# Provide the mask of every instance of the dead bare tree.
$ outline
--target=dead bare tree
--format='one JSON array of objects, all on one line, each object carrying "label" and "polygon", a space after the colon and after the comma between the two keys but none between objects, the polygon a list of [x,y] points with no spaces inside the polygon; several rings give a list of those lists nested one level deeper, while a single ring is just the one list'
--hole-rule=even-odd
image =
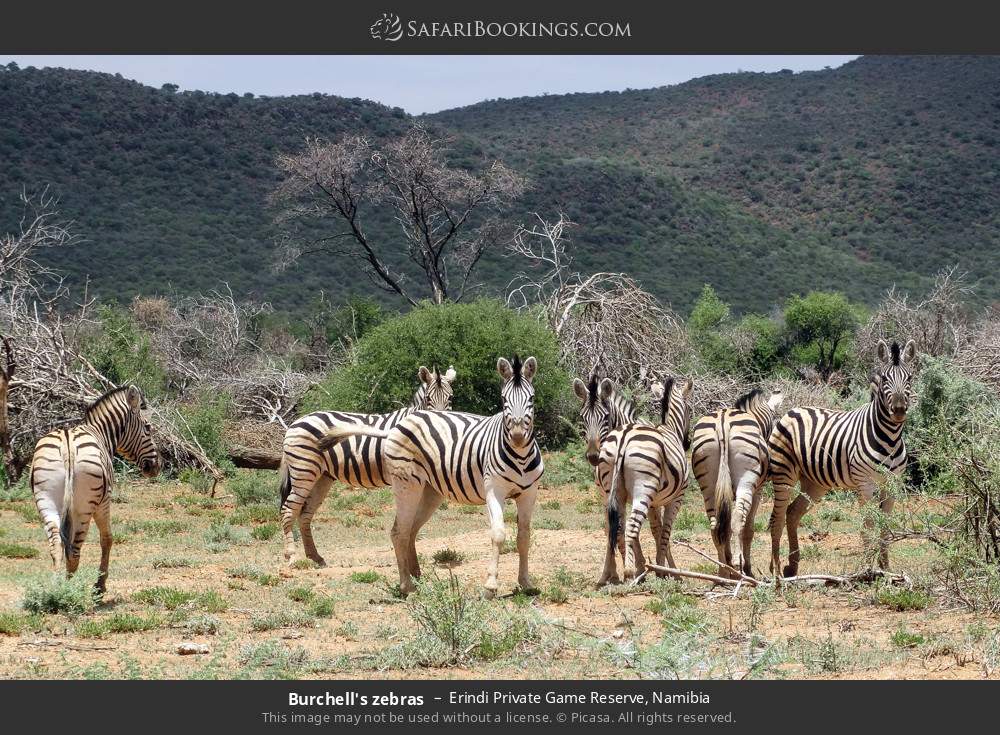
[{"label": "dead bare tree", "polygon": [[[435,138],[419,124],[400,137],[379,148],[363,136],[348,136],[333,144],[316,139],[307,140],[304,152],[278,156],[277,165],[285,178],[271,198],[281,208],[276,221],[284,225],[277,265],[284,268],[305,254],[318,252],[359,259],[374,284],[416,305],[420,295],[407,282],[406,276],[392,265],[405,256],[423,276],[425,289],[435,303],[460,300],[476,285],[469,279],[485,252],[505,240],[504,211],[525,191],[525,179],[496,160],[476,174],[447,164],[448,139]],[[403,245],[372,242],[364,220],[379,205],[387,208],[399,226]],[[332,223],[338,223],[336,231],[318,238],[307,235],[321,225],[329,232]]]},{"label": "dead bare tree", "polygon": [[[0,335],[0,339],[3,343],[5,362],[0,368],[0,450],[5,468],[12,466],[14,457],[12,449],[8,418],[8,402],[7,398],[10,383],[16,370],[16,364],[11,340],[6,335]],[[10,482],[6,468],[3,474],[5,482]]]},{"label": "dead bare tree", "polygon": [[918,354],[951,357],[964,346],[969,337],[970,319],[965,302],[973,292],[967,282],[965,274],[952,267],[936,274],[934,287],[924,299],[912,303],[907,294],[898,292],[893,286],[865,325],[859,329],[855,338],[855,345],[858,355],[875,355],[875,346],[880,339],[887,341],[909,339],[915,340]]},{"label": "dead bare tree", "polygon": [[575,375],[588,375],[598,362],[607,376],[635,392],[645,389],[648,374],[680,371],[691,351],[686,331],[679,317],[663,306],[627,274],[602,272],[585,276],[573,269],[567,233],[574,226],[561,213],[556,223],[551,223],[539,216],[531,227],[520,226],[508,248],[509,256],[526,262],[527,266],[508,285],[507,304],[515,309],[537,308],[559,339],[563,365]]}]

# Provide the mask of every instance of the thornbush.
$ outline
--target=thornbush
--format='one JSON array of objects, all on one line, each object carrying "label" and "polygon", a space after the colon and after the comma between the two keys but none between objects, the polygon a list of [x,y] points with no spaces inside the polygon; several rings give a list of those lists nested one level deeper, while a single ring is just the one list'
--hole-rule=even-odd
[{"label": "thornbush", "polygon": [[489,416],[500,410],[500,380],[495,365],[499,357],[534,355],[540,364],[535,380],[536,426],[540,439],[549,446],[563,442],[568,437],[568,427],[559,417],[559,412],[573,404],[569,377],[557,364],[559,352],[556,336],[532,315],[517,313],[496,300],[482,300],[465,304],[423,305],[402,316],[385,321],[358,341],[350,364],[334,373],[305,397],[302,404],[303,412],[322,409],[387,412],[408,404],[417,386],[417,370],[420,365],[456,368],[453,409]]}]

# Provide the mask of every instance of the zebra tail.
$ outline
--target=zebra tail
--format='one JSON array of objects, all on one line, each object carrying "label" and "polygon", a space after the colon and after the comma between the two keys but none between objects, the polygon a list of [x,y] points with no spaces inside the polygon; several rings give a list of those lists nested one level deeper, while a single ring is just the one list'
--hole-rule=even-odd
[{"label": "zebra tail", "polygon": [[626,433],[623,433],[616,451],[607,506],[609,537],[609,549],[613,550],[616,545],[621,522],[621,515],[622,511],[619,497],[617,493],[618,477],[623,470],[624,460],[622,449],[625,443]]},{"label": "zebra tail", "polygon": [[279,467],[279,493],[280,497],[279,504],[279,510],[284,507],[286,501],[291,492],[291,479],[287,464],[283,455]]},{"label": "zebra tail", "polygon": [[72,546],[75,535],[75,528],[73,508],[74,490],[74,469],[75,460],[73,456],[72,441],[67,437],[66,449],[63,456],[64,466],[64,487],[63,502],[60,511],[60,534],[63,544],[64,557],[68,560],[72,552]]},{"label": "zebra tail", "polygon": [[728,536],[734,498],[729,460],[729,449],[726,434],[725,423],[725,417],[723,416],[716,430],[717,437],[719,442],[719,460],[714,504],[716,512],[711,525],[716,538],[724,538]]},{"label": "zebra tail", "polygon": [[338,426],[330,427],[317,441],[317,448],[324,453],[343,440],[349,438],[356,436],[371,436],[384,439],[388,437],[389,432],[371,426],[360,424]]}]

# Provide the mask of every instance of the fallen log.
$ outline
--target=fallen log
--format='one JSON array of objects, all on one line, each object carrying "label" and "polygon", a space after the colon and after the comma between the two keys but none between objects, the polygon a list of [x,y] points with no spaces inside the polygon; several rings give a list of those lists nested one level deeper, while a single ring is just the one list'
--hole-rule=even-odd
[{"label": "fallen log", "polygon": [[229,458],[236,467],[240,468],[262,470],[277,470],[280,464],[281,452],[259,448],[252,448],[235,445],[230,448],[228,454]]}]

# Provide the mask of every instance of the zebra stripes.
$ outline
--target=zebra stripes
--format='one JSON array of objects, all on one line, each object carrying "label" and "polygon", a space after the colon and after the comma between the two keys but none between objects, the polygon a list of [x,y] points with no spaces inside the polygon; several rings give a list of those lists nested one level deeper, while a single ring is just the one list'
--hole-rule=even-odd
[{"label": "zebra stripes", "polygon": [[106,586],[112,542],[110,522],[111,496],[114,480],[112,458],[115,452],[137,465],[145,477],[155,476],[160,470],[159,456],[151,437],[150,424],[140,415],[146,404],[141,391],[133,386],[125,386],[109,392],[87,407],[83,423],[73,427],[54,430],[37,441],[31,464],[30,480],[33,496],[47,534],[53,565],[57,571],[66,570],[71,576],[79,566],[81,548],[93,518],[100,532],[101,556],[97,589],[102,594]]},{"label": "zebra stripes", "polygon": [[[895,341],[889,348],[881,339],[877,347],[878,368],[871,378],[871,402],[850,412],[813,408],[796,408],[788,412],[775,426],[769,438],[770,476],[774,484],[775,501],[770,523],[772,547],[771,569],[776,575],[780,567],[780,541],[787,521],[790,561],[784,569],[785,577],[797,574],[800,554],[797,530],[802,516],[832,488],[857,489],[862,505],[872,499],[878,488],[881,511],[889,513],[895,500],[885,490],[885,474],[900,475],[907,459],[902,430],[912,393],[914,342],[910,339],[902,350]],[[879,541],[879,562],[883,569],[888,567],[887,541],[884,536]],[[867,518],[861,534],[867,548],[873,522]],[[801,493],[789,507],[790,494],[796,482],[801,482]]]},{"label": "zebra stripes", "polygon": [[387,414],[368,414],[327,411],[314,412],[300,418],[289,427],[284,438],[281,465],[279,469],[281,519],[284,539],[284,559],[289,564],[294,563],[296,552],[293,529],[297,521],[306,557],[322,566],[326,563],[316,548],[311,529],[312,519],[323,502],[335,480],[360,488],[375,488],[390,485],[390,480],[385,470],[384,442],[382,438],[360,435],[324,450],[319,448],[318,441],[331,429],[362,425],[384,430],[392,429],[406,416],[418,410],[450,410],[456,372],[452,366],[442,375],[435,366],[432,372],[422,365],[417,372],[420,383],[410,405]]},{"label": "zebra stripes", "polygon": [[517,509],[517,546],[519,557],[518,585],[529,588],[528,563],[531,518],[544,465],[534,434],[534,389],[532,383],[538,364],[533,356],[522,362],[516,356],[512,362],[500,357],[496,367],[504,382],[501,389],[502,412],[486,417],[466,413],[418,411],[407,415],[390,432],[367,426],[333,427],[321,442],[321,447],[333,447],[355,434],[386,439],[386,465],[396,499],[396,517],[390,534],[398,564],[401,593],[407,594],[415,589],[413,579],[421,576],[415,546],[416,535],[444,499],[462,504],[485,505],[489,522],[492,551],[485,588],[489,596],[496,594],[499,558],[506,536],[502,505],[507,500],[515,501]]},{"label": "zebra stripes", "polygon": [[592,466],[596,467],[599,461],[601,444],[610,432],[635,421],[636,413],[635,403],[617,392],[613,382],[608,378],[601,379],[596,367],[586,384],[578,378],[574,379],[573,387],[575,393],[581,402],[580,418],[583,426],[586,449],[586,457]]},{"label": "zebra stripes", "polygon": [[[719,561],[719,577],[737,577],[733,568],[751,576],[750,553],[754,530],[753,524],[760,498],[760,494],[769,466],[767,440],[775,420],[775,411],[783,401],[781,391],[775,391],[766,400],[762,390],[756,389],[738,399],[732,408],[721,409],[700,419],[694,426],[692,445],[692,469],[703,494],[705,509],[710,521],[712,540],[716,547]],[[740,539],[739,549],[733,554],[731,538],[733,534]]]},{"label": "zebra stripes", "polygon": [[680,384],[672,376],[663,383],[659,422],[656,426],[630,424],[610,434],[602,446],[598,473],[600,486],[606,489],[609,527],[606,561],[599,585],[617,578],[614,553],[622,511],[622,499],[630,501],[631,507],[625,530],[626,556],[624,566],[624,579],[634,578],[637,570],[635,548],[641,526],[652,508],[651,525],[656,513],[662,507],[662,525],[657,546],[657,563],[662,564],[665,559],[670,566],[674,565],[670,549],[670,532],[686,487],[689,466],[687,454],[693,382],[687,379]]}]

